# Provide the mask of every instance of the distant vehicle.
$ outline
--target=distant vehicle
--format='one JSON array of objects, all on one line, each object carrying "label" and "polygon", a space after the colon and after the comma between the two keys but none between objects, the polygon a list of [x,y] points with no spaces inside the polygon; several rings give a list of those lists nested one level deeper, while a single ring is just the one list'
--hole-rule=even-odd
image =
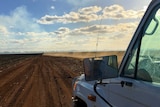
[{"label": "distant vehicle", "polygon": [[160,0],[153,0],[150,4],[137,29],[130,43],[122,61],[118,69],[117,56],[113,55],[114,56],[107,56],[96,58],[90,58],[84,59],[84,69],[85,73],[78,77],[73,80],[73,98],[72,96],[73,103],[73,107],[160,107]]}]

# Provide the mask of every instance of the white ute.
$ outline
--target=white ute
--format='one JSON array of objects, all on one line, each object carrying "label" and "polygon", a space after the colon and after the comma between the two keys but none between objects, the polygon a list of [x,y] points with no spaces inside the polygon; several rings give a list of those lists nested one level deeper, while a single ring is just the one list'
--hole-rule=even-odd
[{"label": "white ute", "polygon": [[122,61],[118,69],[117,57],[113,55],[114,56],[107,56],[96,58],[92,58],[84,59],[84,69],[85,73],[78,77],[73,80],[73,95],[72,99],[73,103],[73,107],[160,107],[160,0],[153,0],[150,4],[137,29],[130,43]]}]

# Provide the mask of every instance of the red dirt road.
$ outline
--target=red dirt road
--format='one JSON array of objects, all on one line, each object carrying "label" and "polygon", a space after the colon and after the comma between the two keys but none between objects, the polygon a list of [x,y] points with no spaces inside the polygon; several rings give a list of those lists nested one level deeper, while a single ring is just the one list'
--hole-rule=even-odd
[{"label": "red dirt road", "polygon": [[72,78],[80,74],[78,72],[83,70],[82,66],[82,62],[80,60],[72,58],[59,57],[41,56],[34,56],[22,61],[19,64],[13,65],[11,67],[1,70],[0,71],[0,107],[71,107],[72,85]]}]

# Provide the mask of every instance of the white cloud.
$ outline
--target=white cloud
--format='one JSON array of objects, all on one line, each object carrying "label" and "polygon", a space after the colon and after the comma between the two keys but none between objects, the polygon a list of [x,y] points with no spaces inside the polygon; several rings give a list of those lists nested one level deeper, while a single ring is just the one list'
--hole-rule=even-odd
[{"label": "white cloud", "polygon": [[[99,35],[99,41],[98,50],[102,50],[109,49],[107,50],[117,49],[116,45],[117,46],[123,49],[127,46],[131,36],[132,36],[132,32],[130,30],[126,31],[128,30],[121,31],[121,37],[118,31],[114,33],[108,33],[107,35],[107,30],[105,35],[105,33],[100,35],[98,34],[97,29],[99,29],[99,30],[105,26],[100,27],[99,25],[99,28],[95,28],[94,30],[88,29],[86,27],[86,31],[85,33],[84,30],[85,28],[81,28],[76,30],[67,30],[67,28],[60,29],[57,31],[61,32],[61,38],[54,36],[56,35],[52,32],[49,33],[45,32],[38,33],[34,32],[28,32],[25,34],[19,32],[18,34],[23,35],[28,35],[26,36],[30,38],[18,39],[20,40],[14,39],[8,39],[6,43],[5,44],[7,44],[6,48],[11,51],[41,51],[55,51],[55,50],[59,51],[78,50],[95,50],[97,36]],[[83,35],[78,35],[76,34],[79,33],[83,33]],[[89,34],[87,33],[90,32],[93,31],[93,33]],[[76,35],[71,35],[69,34],[73,33]],[[112,46],[110,46],[110,44],[115,44]],[[1,51],[3,48],[4,47],[1,47]],[[80,31],[79,32],[76,33],[76,31]],[[113,28],[115,27],[112,27],[109,29]],[[120,25],[117,26],[120,27]],[[119,29],[121,28],[116,28]],[[64,32],[64,36],[63,34]],[[3,43],[4,44],[4,40]]]},{"label": "white cloud", "polygon": [[8,33],[8,31],[6,27],[2,26],[0,26],[0,35],[7,35]]},{"label": "white cloud", "polygon": [[[69,34],[70,35],[87,35],[85,36],[90,35],[88,36],[93,35],[105,35],[110,33],[110,34],[122,32],[130,32],[134,30],[135,30],[135,27],[136,29],[138,23],[136,22],[132,22],[128,23],[122,23],[115,25],[94,25],[86,27],[84,27],[77,29],[72,30]],[[110,36],[112,36],[111,34]]]},{"label": "white cloud", "polygon": [[6,16],[2,15],[0,17],[0,21],[1,19],[0,24],[1,26],[5,26],[9,31],[14,31],[14,32],[18,31],[16,32],[20,31],[22,32],[22,31],[26,32],[27,31],[33,31],[31,30],[38,31],[42,31],[42,30],[38,24],[36,22],[35,24],[35,19],[31,18],[31,16],[27,11],[25,6],[20,6],[22,7],[18,7],[13,11],[12,11],[10,15]]},{"label": "white cloud", "polygon": [[[122,47],[120,48],[125,49],[128,44],[133,33],[138,23],[134,22],[132,23],[124,23],[113,25],[93,25],[86,27],[77,28],[73,29],[70,29],[66,27],[62,27],[57,30],[58,31],[48,32],[14,32],[10,33],[9,37],[7,37],[7,41],[3,41],[3,43],[0,43],[2,47],[0,47],[1,51],[6,49],[10,50],[11,51],[21,51],[43,51],[53,51],[57,50],[58,51],[77,50],[94,50],[96,49],[96,45],[97,37],[99,38],[98,49],[99,50],[107,50],[117,49],[117,47]],[[15,37],[21,37],[21,39],[11,38],[15,35],[18,35]],[[115,44],[112,47],[111,44]],[[4,45],[6,48],[4,49]]]},{"label": "white cloud", "polygon": [[53,10],[56,8],[53,6],[49,7]]},{"label": "white cloud", "polygon": [[[53,15],[55,16],[47,15],[43,16],[42,18],[37,21],[38,23],[42,24],[46,24],[63,23],[71,23],[84,22],[88,22],[95,21],[103,19],[105,20],[106,19],[134,19],[141,18],[144,13],[144,9],[140,10],[125,10],[122,6],[118,5],[112,5],[108,7],[105,7],[102,11],[102,8],[97,6],[92,6],[79,9],[77,12],[71,12],[67,14],[65,14],[61,16]],[[100,11],[103,14],[101,15],[100,16]]]},{"label": "white cloud", "polygon": [[[64,28],[58,29],[58,30],[54,32],[61,32],[59,33],[60,34],[56,33],[57,35],[61,35],[62,38],[57,39],[59,40],[54,41],[56,47],[57,47],[64,50],[62,51],[65,51],[69,49],[72,50],[81,50],[86,51],[84,50],[92,51],[96,49],[96,45],[97,39],[98,37],[98,50],[122,50],[126,49],[131,38],[132,37],[136,27],[138,23],[137,22],[133,22],[131,23],[122,23],[114,25],[94,25],[86,27],[77,28],[70,30],[72,29]],[[64,46],[64,44],[65,44],[67,45]],[[49,48],[52,49],[54,48]]]},{"label": "white cloud", "polygon": [[96,13],[102,10],[102,8],[97,6],[89,6],[91,7],[86,7],[78,10],[79,13],[84,14],[91,14]]},{"label": "white cloud", "polygon": [[[9,51],[19,51],[17,52],[29,50],[31,51],[35,49],[37,50],[42,47],[44,48],[41,43],[43,43],[44,40],[47,44],[47,42],[52,40],[51,37],[52,36],[54,36],[54,33],[46,32],[36,23],[34,18],[31,17],[31,16],[26,9],[26,7],[23,6],[19,7],[18,7],[9,14],[11,15],[0,15],[0,43],[1,47],[0,48],[0,52]],[[47,40],[45,36],[47,36],[48,39]]]},{"label": "white cloud", "polygon": [[69,28],[61,27],[56,31],[54,32],[56,35],[61,36],[68,34],[70,31],[70,29]]},{"label": "white cloud", "polygon": [[[97,38],[98,35],[99,37],[99,45],[98,50],[111,49],[116,48],[116,46],[124,49],[128,44],[133,33],[138,23],[136,22],[121,23],[109,25],[103,25],[105,24],[100,25],[94,24],[95,25],[90,24],[86,27],[76,27],[72,28],[66,27],[62,27],[65,25],[60,25],[63,26],[56,29],[58,30],[53,30],[52,32],[48,32],[42,29],[39,24],[35,23],[35,19],[31,18],[31,15],[27,12],[26,8],[22,6],[14,10],[9,16],[5,16],[1,15],[0,18],[0,43],[1,47],[0,48],[0,52],[7,50],[10,51],[45,51],[64,50],[62,51],[73,50],[94,50]],[[127,15],[131,16],[131,18],[137,18],[136,15],[141,14],[141,9],[137,12],[133,10],[126,10],[121,6],[117,5],[114,5],[107,7],[102,10],[102,8],[97,6],[92,6],[79,9],[77,12],[71,12],[67,14],[65,14],[61,16],[53,16],[47,15],[43,17],[39,21],[39,23],[45,24],[62,23],[67,23],[86,22],[98,20],[100,16],[100,12],[104,14],[103,15],[104,20],[108,18],[117,19],[116,12],[120,15],[122,19],[128,19]],[[114,43],[113,47],[110,45]],[[106,17],[107,15],[111,17]]]},{"label": "white cloud", "polygon": [[136,11],[134,10],[125,10],[122,6],[118,5],[111,5],[113,6],[105,7],[103,10],[103,18],[106,19],[132,19],[141,18],[144,13],[144,9]]},{"label": "white cloud", "polygon": [[54,16],[47,15],[43,16],[40,20],[36,21],[41,24],[47,24],[62,23],[73,23],[82,22],[86,22],[86,21],[88,22],[93,21],[98,19],[98,15],[96,13],[100,11],[101,9],[101,7],[93,6],[84,8],[78,10],[78,12],[71,12],[67,14],[65,14],[61,16],[54,15]]}]

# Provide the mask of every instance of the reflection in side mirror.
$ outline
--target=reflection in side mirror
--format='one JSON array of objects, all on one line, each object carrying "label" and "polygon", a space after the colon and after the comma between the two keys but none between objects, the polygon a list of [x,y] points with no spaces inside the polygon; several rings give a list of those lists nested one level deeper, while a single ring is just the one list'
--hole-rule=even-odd
[{"label": "reflection in side mirror", "polygon": [[87,81],[98,80],[104,79],[117,77],[118,75],[118,67],[117,56],[115,55],[111,56],[98,57],[94,58],[87,58],[83,60],[84,64],[85,78]]}]

